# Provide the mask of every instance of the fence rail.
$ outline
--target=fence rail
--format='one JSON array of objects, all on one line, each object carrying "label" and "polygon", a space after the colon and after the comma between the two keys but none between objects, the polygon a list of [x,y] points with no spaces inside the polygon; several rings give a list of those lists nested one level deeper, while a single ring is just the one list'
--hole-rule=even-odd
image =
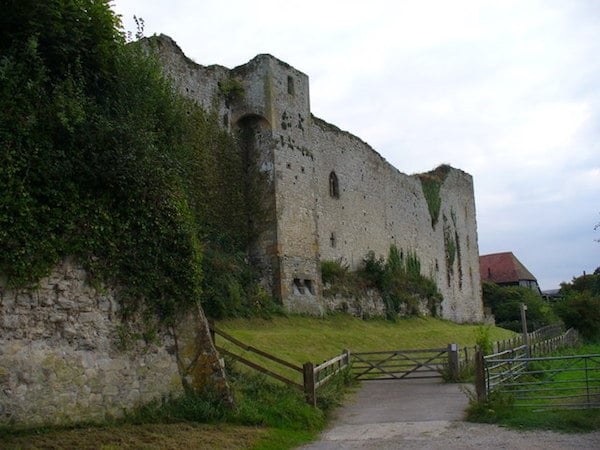
[{"label": "fence rail", "polygon": [[[528,334],[529,348],[522,344],[523,340],[522,336],[493,343],[497,353],[483,357],[477,346],[458,348],[456,344],[450,344],[445,348],[421,349],[351,353],[347,350],[327,361],[317,364],[307,362],[300,366],[244,343],[210,324],[211,335],[216,348],[221,354],[226,355],[247,366],[279,381],[302,390],[310,404],[316,405],[317,391],[331,380],[333,376],[350,367],[356,379],[363,380],[374,380],[418,378],[447,378],[459,380],[461,369],[475,361],[477,399],[483,400],[492,389],[509,384],[512,390],[516,381],[527,370],[532,359],[527,356],[544,354],[569,344],[573,344],[579,338],[573,329],[562,335],[558,335],[560,327],[554,326],[546,327]],[[294,380],[292,376],[276,372],[272,369],[240,353],[239,349],[270,361],[269,366],[283,368],[282,373],[301,374],[302,382]],[[216,335],[228,342],[227,348],[217,344]],[[598,380],[593,377],[588,380],[595,384]],[[592,391],[597,386],[591,385]],[[593,391],[592,395],[599,395]]]},{"label": "fence rail", "polygon": [[[311,362],[307,362],[301,366],[291,363],[264,351],[245,344],[227,333],[215,327],[213,323],[209,323],[210,332],[215,347],[220,354],[225,355],[251,368],[288,385],[302,390],[305,394],[308,403],[316,407],[317,390],[331,380],[331,378],[349,366],[350,362],[350,352],[346,350],[329,360],[316,365]],[[281,366],[298,373],[302,374],[302,383],[293,380],[239,354],[222,346],[217,345],[216,339],[217,335],[229,342],[231,346],[267,359],[277,366]]]},{"label": "fence rail", "polygon": [[[547,341],[549,339],[563,335],[562,326],[558,324],[553,324],[541,328],[532,332],[527,333],[529,344],[533,346],[538,343]],[[515,348],[526,344],[523,339],[523,335],[519,335],[512,338],[504,340],[496,341],[493,344],[492,353],[499,353],[503,351]]]},{"label": "fence rail", "polygon": [[550,356],[552,357],[529,356],[533,354],[541,355],[578,342],[578,333],[571,329],[562,335],[537,340],[529,348],[522,346],[485,356],[480,352],[476,352],[476,388],[478,400],[485,401],[491,392],[510,394],[515,401],[514,405],[522,407],[539,407],[600,408],[600,355]]},{"label": "fence rail", "polygon": [[352,368],[355,378],[361,380],[382,380],[414,378],[441,378],[443,372],[448,371],[451,378],[458,379],[458,349],[456,344],[450,344],[445,348],[398,350],[352,353]]},{"label": "fence rail", "polygon": [[[578,355],[574,356],[552,357],[533,357],[513,361],[524,365],[516,377],[507,377],[499,382],[493,383],[489,380],[490,391],[513,395],[514,400],[514,406],[520,407],[559,408],[600,408],[600,355]],[[509,364],[511,360],[506,360]]]}]

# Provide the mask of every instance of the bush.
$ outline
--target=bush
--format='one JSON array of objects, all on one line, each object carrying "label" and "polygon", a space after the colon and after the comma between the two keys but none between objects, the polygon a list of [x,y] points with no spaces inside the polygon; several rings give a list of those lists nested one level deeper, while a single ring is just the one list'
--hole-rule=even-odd
[{"label": "bush", "polygon": [[362,267],[354,272],[349,271],[347,266],[338,261],[322,261],[321,268],[323,282],[331,284],[326,291],[324,295],[332,295],[341,294],[347,296],[363,296],[366,289],[376,289],[380,292],[386,307],[386,314],[389,319],[395,319],[399,314],[416,315],[420,314],[420,302],[426,301],[431,314],[434,318],[439,312],[442,297],[434,281],[420,274],[421,266],[417,254],[409,251],[406,255],[393,244],[390,248],[387,261],[382,257],[376,258],[374,252],[370,251],[364,258]]},{"label": "bush", "polygon": [[519,332],[522,331],[521,316],[521,304],[527,305],[527,325],[530,332],[549,324],[558,322],[558,318],[550,306],[544,302],[542,298],[532,290],[526,287],[516,286],[500,286],[496,284],[487,282],[482,282],[482,290],[484,306],[490,307],[495,317],[497,326]]},{"label": "bush", "polygon": [[582,292],[573,292],[565,299],[555,305],[556,312],[568,328],[572,327],[578,330],[585,339],[592,340],[596,340],[600,339],[600,297],[594,296],[588,291]]},{"label": "bush", "polygon": [[554,308],[557,314],[563,321],[567,327],[572,327],[576,329],[581,333],[583,337],[589,340],[595,340],[600,339],[600,274],[595,274],[591,275],[584,275],[573,279],[571,283],[562,283],[560,291],[563,300],[555,304]]},{"label": "bush", "polygon": [[348,273],[349,267],[340,260],[330,261],[332,260],[322,260],[321,263],[321,272],[322,280],[324,284],[343,280],[347,273]]},{"label": "bush", "polygon": [[506,393],[500,393],[494,392],[490,393],[485,402],[479,402],[473,392],[467,390],[466,392],[469,398],[469,405],[466,412],[466,421],[485,423],[495,423],[508,416],[511,414],[512,406],[514,403],[514,398]]}]

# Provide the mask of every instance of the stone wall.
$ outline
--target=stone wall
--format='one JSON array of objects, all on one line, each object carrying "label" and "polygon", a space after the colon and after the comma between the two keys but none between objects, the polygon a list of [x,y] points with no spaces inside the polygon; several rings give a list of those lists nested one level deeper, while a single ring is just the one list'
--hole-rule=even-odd
[{"label": "stone wall", "polygon": [[[370,250],[377,256],[387,256],[390,246],[395,244],[403,253],[414,252],[420,260],[422,274],[434,279],[444,298],[442,305],[442,317],[459,322],[482,321],[483,315],[480,285],[473,178],[459,169],[451,169],[443,183],[440,194],[442,206],[438,223],[433,226],[419,177],[401,173],[359,138],[313,116],[310,112],[309,80],[305,74],[270,55],[259,55],[248,63],[230,70],[217,66],[204,67],[192,64],[170,38],[161,35],[156,44],[167,74],[172,77],[181,92],[206,107],[211,98],[210,108],[224,118],[223,126],[235,131],[251,116],[265,125],[254,147],[260,155],[260,168],[268,174],[271,184],[274,226],[264,232],[255,244],[262,249],[260,261],[264,270],[265,286],[270,287],[286,308],[292,311],[322,314],[335,306],[336,301],[324,298],[319,264],[323,260],[341,260],[356,270]],[[243,93],[234,100],[225,98],[219,87],[232,78],[243,87]],[[365,297],[365,308],[376,312],[381,308]],[[332,176],[338,191],[332,196]],[[340,303],[357,299],[339,299]]]},{"label": "stone wall", "polygon": [[[159,333],[154,343],[146,343],[127,336],[126,329],[119,319],[119,306],[110,290],[92,288],[86,282],[86,272],[68,260],[55,268],[49,277],[41,280],[37,288],[13,290],[0,286],[0,423],[32,425],[55,424],[83,421],[100,421],[106,418],[122,416],[123,411],[156,399],[183,393],[182,375],[186,378],[194,375],[183,353],[194,354],[194,349],[182,349],[185,343],[197,346],[194,340],[198,331],[204,329],[201,317],[191,314],[193,325],[182,321],[181,330]],[[223,374],[212,344],[204,340],[205,357],[201,361],[210,368],[205,383],[216,377],[220,386],[224,386]],[[184,380],[193,385],[194,379]]]}]

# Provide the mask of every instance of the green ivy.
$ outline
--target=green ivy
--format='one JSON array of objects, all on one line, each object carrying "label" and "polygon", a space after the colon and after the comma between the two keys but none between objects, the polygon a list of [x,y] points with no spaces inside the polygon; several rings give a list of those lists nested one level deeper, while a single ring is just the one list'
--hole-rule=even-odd
[{"label": "green ivy", "polygon": [[432,227],[435,227],[438,221],[441,208],[440,188],[452,167],[444,164],[429,172],[417,175],[421,182],[423,193],[427,202],[431,220]]},{"label": "green ivy", "polygon": [[[241,286],[237,293],[230,287],[218,283],[220,274],[206,270],[219,253],[236,256],[249,243],[248,217],[260,213],[260,203],[247,201],[247,180],[259,175],[249,170],[235,138],[221,129],[216,117],[175,92],[158,63],[139,43],[126,44],[117,18],[104,0],[51,0],[12,2],[2,11],[8,25],[0,28],[0,148],[0,272],[11,287],[31,285],[44,276],[62,259],[72,255],[86,267],[93,280],[117,287],[124,317],[141,316],[148,327],[171,322],[176,312],[203,301],[209,305],[216,289],[229,289],[231,301],[244,305],[268,303],[267,295],[258,290],[256,278],[240,272]],[[151,339],[152,329],[141,332]],[[210,259],[203,257],[211,247]]]}]

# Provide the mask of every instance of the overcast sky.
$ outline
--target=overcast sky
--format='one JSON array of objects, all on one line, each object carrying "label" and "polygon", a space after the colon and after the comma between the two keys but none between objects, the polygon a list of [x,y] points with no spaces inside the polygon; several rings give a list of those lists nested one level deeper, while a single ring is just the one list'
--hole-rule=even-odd
[{"label": "overcast sky", "polygon": [[145,21],[144,35],[167,34],[177,42],[187,56],[202,65],[218,64],[232,68],[248,61],[260,53],[269,53],[309,75],[312,114],[362,138],[403,173],[428,172],[443,162],[472,173],[475,185],[480,254],[512,251],[537,278],[542,289],[550,289],[600,265],[600,229],[594,232],[594,225],[600,221],[600,0],[368,0],[309,0],[286,2],[279,0],[113,0],[113,9],[122,16],[125,29],[135,33],[134,14]]}]

